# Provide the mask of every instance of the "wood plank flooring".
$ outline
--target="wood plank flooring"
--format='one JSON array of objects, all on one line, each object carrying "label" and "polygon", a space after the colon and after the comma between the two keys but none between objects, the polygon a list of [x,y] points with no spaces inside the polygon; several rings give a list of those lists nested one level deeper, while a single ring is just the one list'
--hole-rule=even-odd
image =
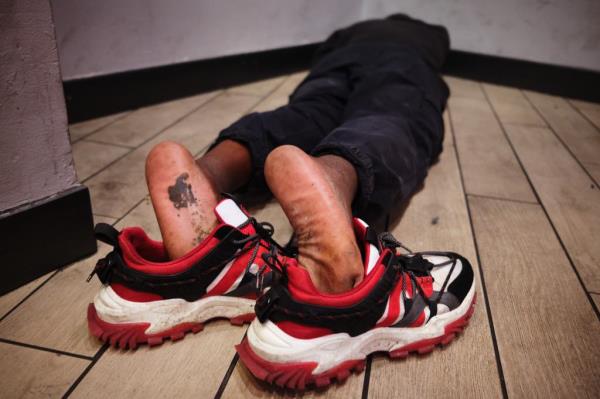
[{"label": "wood plank flooring", "polygon": [[[390,388],[387,381],[394,381],[397,387],[402,387],[402,393],[408,397],[436,397],[493,398],[502,396],[492,339],[486,308],[486,299],[479,284],[477,310],[463,336],[444,349],[435,351],[426,360],[418,357],[410,357],[404,361],[391,361],[385,356],[374,356],[372,364],[369,388],[369,397],[380,398],[390,397]],[[405,245],[414,251],[425,250],[433,248],[461,253],[471,261],[474,268],[478,269],[476,253],[456,155],[453,145],[447,142],[438,163],[431,168],[423,189],[416,194],[397,225],[389,227],[395,236]],[[433,378],[425,384],[414,384],[427,375],[446,375],[443,379]],[[451,129],[445,132],[449,137],[453,137]]]},{"label": "wood plank flooring", "polygon": [[584,397],[593,392],[600,393],[600,327],[593,309],[540,205],[513,202],[475,197],[469,200],[472,211],[474,228],[486,281],[486,286],[509,397]]},{"label": "wood plank flooring", "polygon": [[[394,362],[379,354],[369,358],[367,370],[325,390],[309,391],[302,396],[336,398],[447,397],[483,398],[508,397],[600,397],[600,191],[600,105],[457,78],[446,77],[452,93],[444,119],[446,130],[443,154],[431,168],[423,189],[412,198],[401,216],[388,227],[405,244],[414,250],[433,249],[459,251],[472,261],[478,282],[478,303],[470,327],[448,347],[428,355]],[[0,397],[222,397],[226,398],[287,396],[255,380],[236,357],[233,346],[241,340],[247,329],[220,322],[209,324],[203,332],[157,348],[141,347],[135,353],[105,348],[88,334],[84,311],[100,286],[96,279],[84,282],[96,259],[109,249],[101,244],[98,254],[45,276],[0,298]],[[174,140],[187,146],[195,154],[203,153],[219,131],[246,113],[271,110],[283,105],[306,73],[302,72],[199,95],[92,120],[69,126],[78,177],[90,188],[95,222],[111,223],[117,227],[140,225],[155,239],[161,238],[144,181],[144,160],[151,147],[163,140]],[[293,232],[280,207],[274,201],[252,210],[258,219],[271,221],[276,227],[276,239],[285,243]]]}]

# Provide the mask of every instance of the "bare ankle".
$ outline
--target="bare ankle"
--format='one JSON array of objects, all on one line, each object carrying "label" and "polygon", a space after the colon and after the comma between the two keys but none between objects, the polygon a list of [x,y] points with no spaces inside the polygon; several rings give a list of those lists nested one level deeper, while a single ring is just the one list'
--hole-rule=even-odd
[{"label": "bare ankle", "polygon": [[349,290],[362,281],[364,274],[364,270],[358,248],[355,244],[354,246],[348,246],[346,250],[341,249],[337,252],[332,254],[319,253],[315,255],[311,254],[300,254],[298,262],[307,269],[315,286],[320,292],[329,293],[341,293]]},{"label": "bare ankle", "polygon": [[353,200],[356,194],[358,182],[358,179],[356,171],[353,165],[344,158],[336,155],[321,155],[323,156],[314,157],[315,161],[320,165],[325,174],[332,184],[346,209],[351,210]]},{"label": "bare ankle", "polygon": [[224,140],[195,162],[210,179],[216,192],[232,192],[238,189],[247,183],[251,177],[252,169],[252,162],[251,155],[247,147],[235,141],[229,140]]}]

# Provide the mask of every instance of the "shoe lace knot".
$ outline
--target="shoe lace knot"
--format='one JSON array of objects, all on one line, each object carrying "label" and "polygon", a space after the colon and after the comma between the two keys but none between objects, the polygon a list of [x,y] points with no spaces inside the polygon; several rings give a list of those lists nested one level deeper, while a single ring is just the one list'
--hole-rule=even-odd
[{"label": "shoe lace knot", "polygon": [[285,266],[281,264],[278,254],[284,250],[272,237],[274,233],[274,228],[272,224],[268,222],[259,222],[254,218],[250,217],[249,222],[254,228],[255,233],[238,240],[233,240],[236,245],[243,245],[252,250],[252,253],[247,263],[244,273],[248,272],[257,258],[261,246],[267,250],[263,253],[261,257],[265,264],[256,272],[257,280],[256,289],[259,294],[263,291],[264,287],[271,284],[270,277],[266,272],[268,270],[282,270]]},{"label": "shoe lace knot", "polygon": [[[423,257],[423,254],[414,252],[398,240],[389,232],[383,232],[378,237],[382,247],[392,250],[394,255],[391,264],[397,269],[400,276],[405,276],[412,281],[417,290],[421,293],[425,301],[429,304],[429,301],[420,282],[416,279],[426,277],[432,280],[431,272],[435,265],[431,262]],[[402,295],[405,296],[406,280],[403,279]],[[398,248],[401,248],[408,252],[407,254],[402,254],[397,251]]]},{"label": "shoe lace knot", "polygon": [[382,246],[385,248],[391,249],[395,254],[397,248],[401,248],[405,250],[412,255],[413,251],[411,250],[394,237],[391,232],[384,232],[380,234],[379,233],[378,238]]}]

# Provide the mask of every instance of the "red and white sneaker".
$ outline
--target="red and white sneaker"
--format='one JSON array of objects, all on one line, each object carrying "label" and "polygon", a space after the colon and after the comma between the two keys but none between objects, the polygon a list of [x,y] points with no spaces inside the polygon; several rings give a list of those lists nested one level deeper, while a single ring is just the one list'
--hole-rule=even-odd
[{"label": "red and white sneaker", "polygon": [[304,389],[307,385],[326,386],[334,379],[345,380],[353,370],[359,372],[364,368],[366,356],[374,352],[388,352],[392,358],[405,357],[411,352],[425,353],[431,351],[435,346],[448,344],[466,325],[474,310],[475,296],[475,284],[473,271],[469,262],[458,254],[446,252],[427,252],[402,255],[396,251],[401,245],[388,232],[378,237],[363,221],[355,219],[354,224],[357,240],[361,244],[364,256],[365,278],[357,287],[343,294],[329,295],[319,293],[314,286],[307,271],[290,258],[280,270],[278,279],[257,301],[255,308],[257,317],[250,326],[243,342],[236,347],[241,360],[255,377],[279,386],[294,389]]},{"label": "red and white sneaker", "polygon": [[104,285],[88,308],[88,326],[91,334],[114,346],[136,348],[138,344],[145,343],[156,345],[168,338],[175,340],[181,339],[188,331],[197,332],[202,330],[204,321],[216,318],[226,318],[236,325],[253,320],[255,299],[262,289],[270,283],[271,274],[264,261],[275,254],[276,243],[271,239],[273,227],[267,223],[258,223],[243,210],[231,199],[225,199],[216,206],[215,211],[220,223],[205,240],[183,257],[172,261],[168,260],[163,243],[150,239],[142,229],[137,227],[127,228],[119,232],[108,224],[96,225],[96,235],[98,239],[113,246],[114,250],[99,261],[89,278],[96,274]]}]

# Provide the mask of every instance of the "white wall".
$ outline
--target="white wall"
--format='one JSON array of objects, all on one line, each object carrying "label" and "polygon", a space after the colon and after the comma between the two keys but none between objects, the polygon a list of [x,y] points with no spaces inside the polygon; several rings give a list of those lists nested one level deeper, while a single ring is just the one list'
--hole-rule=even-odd
[{"label": "white wall", "polygon": [[333,30],[359,19],[362,7],[362,0],[109,0],[52,0],[63,76],[66,80],[221,56],[292,46],[320,41]]},{"label": "white wall", "polygon": [[0,0],[0,213],[11,208],[59,193],[77,184],[67,129],[67,120],[50,7],[49,0]]},{"label": "white wall", "polygon": [[467,51],[600,71],[600,0],[395,0],[366,0],[363,15],[367,18],[379,17],[400,11],[405,11],[416,17],[444,25],[449,29],[453,48]]},{"label": "white wall", "polygon": [[358,20],[382,16],[396,12],[402,12],[448,26],[454,49],[503,56],[600,71],[600,0],[175,0],[52,0],[58,40],[63,78],[67,80],[227,55],[305,44],[322,40],[335,29]]}]

